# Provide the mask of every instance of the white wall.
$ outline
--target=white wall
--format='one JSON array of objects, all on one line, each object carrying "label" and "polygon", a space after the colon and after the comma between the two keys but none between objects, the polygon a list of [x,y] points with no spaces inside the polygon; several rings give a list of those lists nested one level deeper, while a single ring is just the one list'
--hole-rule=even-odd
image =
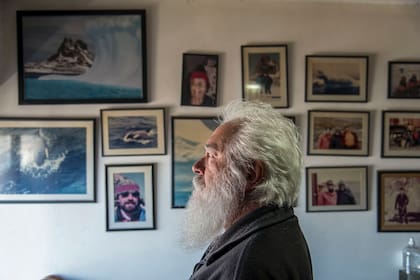
[{"label": "white wall", "polygon": [[[39,279],[48,273],[59,273],[72,280],[159,279],[187,279],[194,264],[202,252],[184,252],[177,244],[179,224],[183,214],[182,209],[171,209],[171,184],[170,115],[211,115],[218,111],[214,108],[192,108],[180,106],[181,72],[182,52],[194,51],[219,53],[221,65],[219,91],[221,105],[241,96],[241,67],[240,46],[247,44],[283,43],[289,46],[289,70],[290,108],[282,110],[288,114],[295,114],[302,130],[306,154],[306,118],[308,109],[331,109],[368,110],[372,112],[371,131],[371,153],[369,157],[330,157],[306,156],[306,166],[337,165],[369,165],[369,211],[359,212],[305,213],[305,177],[296,211],[311,249],[315,279],[324,280],[386,280],[396,279],[401,265],[400,251],[410,235],[420,242],[419,233],[377,233],[377,192],[376,171],[382,169],[411,169],[419,166],[419,159],[381,159],[380,154],[381,132],[381,109],[419,109],[420,102],[416,100],[387,100],[387,69],[389,60],[402,59],[420,59],[420,7],[399,5],[277,3],[269,1],[156,0],[152,1],[122,0],[115,2],[110,0],[38,1],[23,1],[4,1],[1,18],[0,116],[98,117],[101,108],[166,106],[167,110],[167,140],[168,154],[163,156],[127,157],[101,157],[99,138],[97,162],[97,202],[86,204],[0,204],[0,280],[26,280]],[[16,9],[106,9],[147,9],[150,102],[146,104],[130,105],[95,104],[91,105],[18,106],[16,62],[16,40],[14,14]],[[104,163],[146,163],[157,163],[156,207],[157,230],[147,231],[105,232],[105,186]],[[307,54],[354,54],[369,55],[369,103],[304,103],[304,61]]]}]

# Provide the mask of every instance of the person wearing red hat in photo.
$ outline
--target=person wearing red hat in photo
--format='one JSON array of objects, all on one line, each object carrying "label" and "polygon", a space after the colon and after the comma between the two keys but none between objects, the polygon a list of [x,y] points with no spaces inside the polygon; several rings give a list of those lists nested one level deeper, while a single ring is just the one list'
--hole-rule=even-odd
[{"label": "person wearing red hat in photo", "polygon": [[197,69],[190,74],[189,79],[189,97],[183,99],[183,105],[206,106],[214,106],[214,102],[212,98],[207,95],[209,87],[209,82],[207,74],[204,69]]},{"label": "person wearing red hat in photo", "polygon": [[139,185],[134,182],[130,180],[125,180],[117,183],[115,189],[115,201],[116,205],[115,212],[115,221],[118,222],[146,221],[146,212],[144,206],[144,201],[140,194],[140,190]]}]

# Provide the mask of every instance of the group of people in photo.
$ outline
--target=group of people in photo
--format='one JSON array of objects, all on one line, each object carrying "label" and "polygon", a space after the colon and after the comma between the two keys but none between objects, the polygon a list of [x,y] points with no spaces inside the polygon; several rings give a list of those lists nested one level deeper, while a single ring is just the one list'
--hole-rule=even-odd
[{"label": "group of people in photo", "polygon": [[357,134],[352,128],[347,126],[343,128],[334,128],[326,127],[319,135],[316,142],[316,149],[356,149],[360,148],[360,146]]},{"label": "group of people in photo", "polygon": [[327,180],[326,182],[318,185],[317,187],[317,191],[315,194],[316,199],[314,204],[322,206],[323,205],[356,205],[356,200],[353,193],[347,185],[342,179],[338,181],[337,185],[331,180]]}]

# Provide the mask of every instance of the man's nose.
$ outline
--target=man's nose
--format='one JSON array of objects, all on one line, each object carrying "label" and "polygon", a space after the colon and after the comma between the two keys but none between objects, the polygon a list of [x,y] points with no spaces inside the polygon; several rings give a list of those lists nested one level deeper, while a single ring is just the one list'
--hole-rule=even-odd
[{"label": "man's nose", "polygon": [[192,167],[192,171],[196,174],[200,175],[204,175],[205,166],[204,163],[204,157],[202,157],[194,163]]}]

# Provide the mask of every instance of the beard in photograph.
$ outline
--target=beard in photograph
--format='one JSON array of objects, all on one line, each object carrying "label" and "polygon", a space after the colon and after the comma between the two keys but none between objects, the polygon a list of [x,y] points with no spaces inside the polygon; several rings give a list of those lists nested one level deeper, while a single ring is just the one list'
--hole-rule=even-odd
[{"label": "beard in photograph", "polygon": [[243,201],[246,182],[243,175],[242,177],[239,172],[233,172],[228,168],[224,168],[207,186],[204,182],[204,177],[200,175],[196,175],[193,180],[193,184],[194,188],[191,196],[187,204],[185,216],[182,230],[181,243],[187,249],[197,249],[205,246],[210,241],[222,233],[226,221],[236,216],[239,211]]}]

